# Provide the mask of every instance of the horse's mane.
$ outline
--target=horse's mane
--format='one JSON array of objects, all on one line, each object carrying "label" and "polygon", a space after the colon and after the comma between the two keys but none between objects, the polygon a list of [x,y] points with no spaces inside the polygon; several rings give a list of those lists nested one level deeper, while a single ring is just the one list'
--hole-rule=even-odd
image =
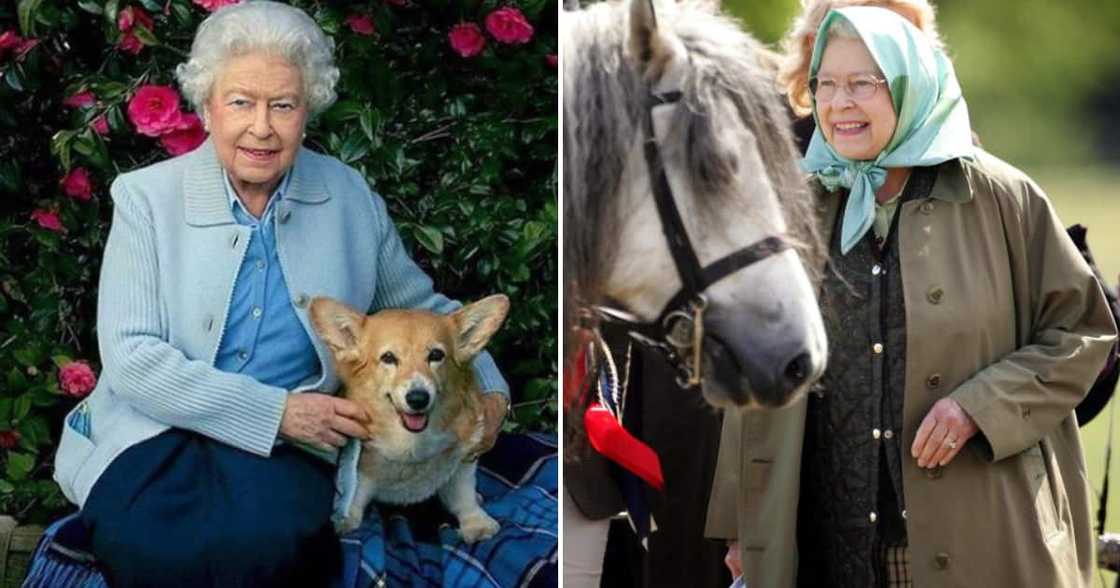
[{"label": "horse's mane", "polygon": [[[681,89],[686,107],[678,109],[674,128],[683,129],[687,165],[696,193],[706,195],[699,204],[701,214],[717,215],[735,195],[729,188],[740,164],[736,146],[719,140],[720,129],[730,124],[740,125],[754,136],[764,169],[784,209],[792,240],[797,244],[810,276],[816,280],[824,253],[817,233],[811,196],[796,163],[799,157],[792,139],[790,113],[784,108],[775,79],[777,61],[772,53],[732,21],[693,1],[676,5],[673,16],[658,19],[686,45],[691,61],[690,71]],[[618,230],[614,207],[627,157],[640,126],[648,86],[624,56],[627,32],[626,3],[604,2],[572,15],[566,43],[564,93],[564,329],[575,325],[577,305],[599,302],[606,271],[614,262],[611,244]],[[713,116],[715,112],[736,112],[738,120],[727,120],[727,115]],[[566,355],[573,350],[566,343]]]}]

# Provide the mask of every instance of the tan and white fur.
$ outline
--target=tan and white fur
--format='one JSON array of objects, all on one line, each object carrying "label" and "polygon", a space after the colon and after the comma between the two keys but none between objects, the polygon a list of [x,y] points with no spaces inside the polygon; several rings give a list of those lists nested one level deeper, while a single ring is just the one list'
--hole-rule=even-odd
[{"label": "tan and white fur", "polygon": [[489,538],[497,532],[500,525],[481,508],[476,496],[476,462],[464,463],[464,459],[484,436],[481,397],[470,363],[504,322],[510,303],[505,295],[493,295],[446,315],[420,310],[391,309],[368,316],[330,298],[315,298],[311,304],[311,319],[316,330],[332,353],[339,377],[345,386],[344,396],[360,405],[368,413],[371,438],[361,444],[356,495],[339,530],[344,533],[357,528],[370,501],[409,505],[436,495],[459,522],[461,535],[468,544]]}]

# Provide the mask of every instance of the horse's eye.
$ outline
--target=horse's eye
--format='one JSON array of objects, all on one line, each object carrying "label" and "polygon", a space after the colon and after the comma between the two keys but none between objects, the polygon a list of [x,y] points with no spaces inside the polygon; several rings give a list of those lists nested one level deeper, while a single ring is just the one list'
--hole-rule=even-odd
[{"label": "horse's eye", "polygon": [[429,362],[438,362],[442,361],[445,357],[445,353],[442,349],[433,349],[429,352],[428,359]]},{"label": "horse's eye", "polygon": [[380,360],[383,364],[390,365],[397,365],[398,361],[396,357],[393,353],[389,352],[385,352],[380,356]]}]

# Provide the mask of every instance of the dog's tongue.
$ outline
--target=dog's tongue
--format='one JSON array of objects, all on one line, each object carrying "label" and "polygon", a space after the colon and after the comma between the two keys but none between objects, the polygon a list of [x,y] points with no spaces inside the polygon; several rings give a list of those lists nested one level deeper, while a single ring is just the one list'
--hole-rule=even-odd
[{"label": "dog's tongue", "polygon": [[427,423],[427,414],[406,414],[402,414],[403,423],[407,429],[414,432],[418,432],[424,429]]}]

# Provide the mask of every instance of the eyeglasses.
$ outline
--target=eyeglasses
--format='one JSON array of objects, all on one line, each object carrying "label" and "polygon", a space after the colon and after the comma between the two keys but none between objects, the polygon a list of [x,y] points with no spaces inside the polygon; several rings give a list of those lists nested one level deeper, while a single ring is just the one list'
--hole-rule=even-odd
[{"label": "eyeglasses", "polygon": [[[849,77],[844,85],[847,95],[855,100],[867,100],[874,96],[879,86],[885,84],[887,80],[868,74],[862,74]],[[809,90],[817,101],[829,101],[833,99],[841,82],[831,78],[820,78],[814,77],[809,80]]]}]

